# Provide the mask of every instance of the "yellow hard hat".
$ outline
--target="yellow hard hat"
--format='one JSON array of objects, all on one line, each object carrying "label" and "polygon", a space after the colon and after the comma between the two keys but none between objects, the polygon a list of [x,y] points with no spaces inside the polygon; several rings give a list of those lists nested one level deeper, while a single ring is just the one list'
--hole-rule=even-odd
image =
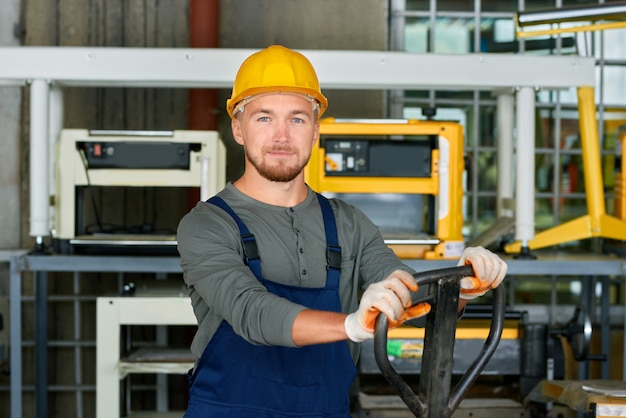
[{"label": "yellow hard hat", "polygon": [[279,45],[274,45],[253,54],[243,62],[236,76],[233,87],[231,97],[225,104],[230,117],[234,118],[236,105],[244,100],[256,95],[266,93],[289,93],[302,94],[316,101],[319,108],[318,118],[323,114],[327,107],[328,101],[321,91],[320,86],[315,70],[309,60],[300,53]]}]

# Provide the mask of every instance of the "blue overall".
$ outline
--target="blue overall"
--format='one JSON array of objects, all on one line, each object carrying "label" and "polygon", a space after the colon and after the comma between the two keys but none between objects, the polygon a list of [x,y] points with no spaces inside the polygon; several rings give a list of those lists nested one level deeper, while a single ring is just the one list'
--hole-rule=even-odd
[{"label": "blue overall", "polygon": [[[350,418],[348,390],[356,375],[356,369],[345,342],[298,347],[259,346],[251,344],[235,333],[227,321],[223,321],[206,348],[190,378],[190,399],[185,418],[208,417],[244,417],[265,418],[288,417],[329,417]],[[334,215],[327,199],[318,194],[318,200],[322,209],[327,245],[327,271],[326,286],[322,288],[305,288],[283,285],[264,279],[261,274],[260,260],[254,237],[233,210],[220,197],[212,197],[208,202],[216,205],[228,212],[238,224],[244,249],[244,260],[256,277],[272,293],[312,309],[340,312],[339,281],[341,262],[341,250],[338,244],[336,225]]]}]

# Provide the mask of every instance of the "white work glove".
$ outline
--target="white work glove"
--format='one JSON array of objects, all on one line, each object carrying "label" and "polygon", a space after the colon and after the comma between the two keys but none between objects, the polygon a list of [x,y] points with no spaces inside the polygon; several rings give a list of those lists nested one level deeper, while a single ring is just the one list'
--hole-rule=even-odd
[{"label": "white work glove", "polygon": [[373,338],[378,315],[382,312],[386,315],[389,323],[389,329],[396,327],[408,320],[420,317],[427,314],[430,310],[430,304],[422,303],[412,307],[411,291],[416,292],[418,287],[414,278],[410,273],[400,270],[396,270],[385,279],[379,282],[371,284],[365,291],[362,297],[357,311],[348,315],[344,322],[346,333],[349,339],[355,342],[360,342]]},{"label": "white work glove", "polygon": [[466,277],[460,280],[460,297],[467,300],[473,299],[481,296],[491,289],[496,288],[503,280],[506,274],[508,266],[500,257],[488,250],[482,247],[467,247],[464,251],[457,265],[459,266],[466,265],[471,265],[475,273],[475,277]]}]

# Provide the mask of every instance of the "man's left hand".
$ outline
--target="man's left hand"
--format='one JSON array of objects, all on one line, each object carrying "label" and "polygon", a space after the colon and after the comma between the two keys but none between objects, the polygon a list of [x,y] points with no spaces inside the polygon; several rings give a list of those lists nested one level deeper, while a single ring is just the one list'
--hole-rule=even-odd
[{"label": "man's left hand", "polygon": [[492,252],[482,247],[470,247],[465,249],[457,266],[467,265],[471,265],[475,273],[475,277],[466,277],[461,280],[460,284],[461,288],[460,293],[460,297],[467,300],[473,299],[482,296],[490,290],[500,285],[506,274],[508,266],[502,259]]}]

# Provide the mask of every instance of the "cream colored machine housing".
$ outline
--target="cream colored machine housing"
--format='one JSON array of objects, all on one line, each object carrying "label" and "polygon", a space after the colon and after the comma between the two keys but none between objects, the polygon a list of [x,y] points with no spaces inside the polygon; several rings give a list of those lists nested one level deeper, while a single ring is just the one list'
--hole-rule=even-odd
[{"label": "cream colored machine housing", "polygon": [[[56,186],[54,226],[55,230],[54,238],[61,240],[72,240],[76,238],[76,188],[80,186],[131,186],[154,187],[200,187],[200,198],[204,200],[216,193],[225,186],[226,151],[217,131],[93,131],[74,129],[65,129],[61,133],[58,145],[56,164]],[[141,159],[149,161],[145,156],[136,153],[132,155],[129,162],[133,167],[116,166],[87,167],[86,151],[89,147],[91,153],[104,153],[122,143],[131,145],[137,149],[141,149],[142,145],[175,144],[189,145],[187,154],[182,151],[179,160],[183,161],[182,167],[159,167],[141,168],[132,161]],[[103,149],[101,144],[109,144],[107,149]],[[188,163],[183,163],[188,154]]]}]

